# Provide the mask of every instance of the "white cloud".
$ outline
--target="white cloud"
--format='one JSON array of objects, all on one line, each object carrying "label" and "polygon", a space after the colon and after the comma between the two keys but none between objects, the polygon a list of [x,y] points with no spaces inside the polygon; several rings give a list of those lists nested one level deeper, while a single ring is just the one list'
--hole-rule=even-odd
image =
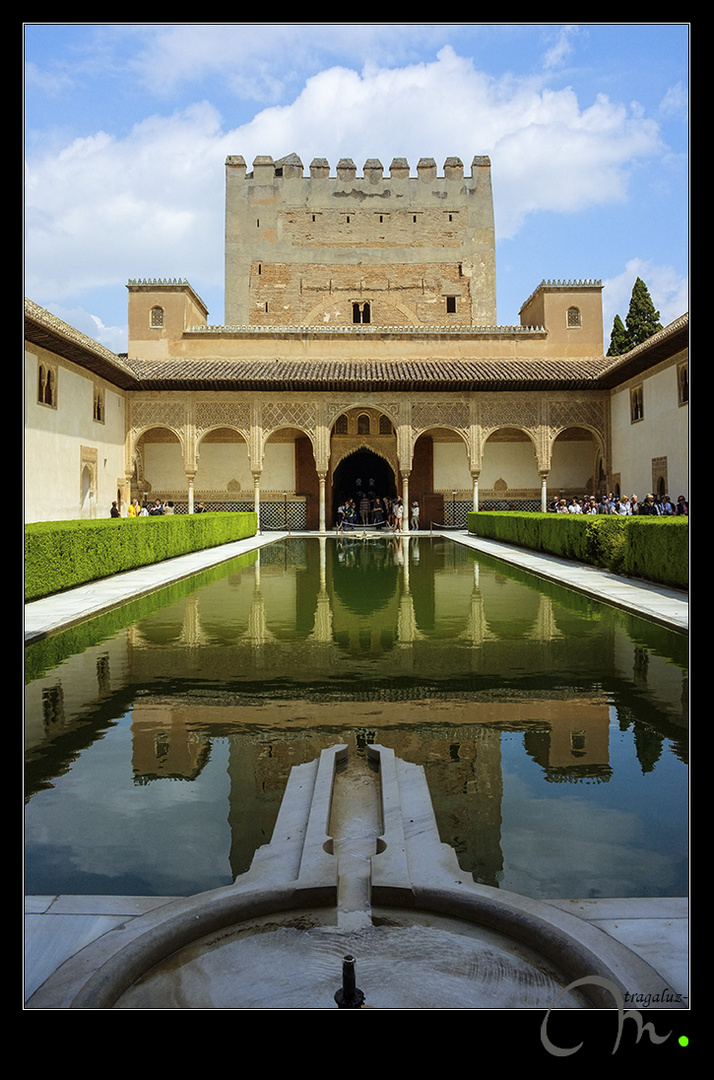
[{"label": "white cloud", "polygon": [[[121,288],[129,277],[188,277],[196,287],[221,287],[223,275],[224,158],[229,154],[242,154],[250,164],[257,154],[299,153],[306,168],[314,156],[327,157],[333,167],[341,156],[352,157],[360,171],[366,158],[379,157],[387,170],[394,156],[406,156],[414,170],[420,157],[434,157],[440,168],[446,156],[460,155],[468,173],[474,154],[491,155],[499,240],[515,236],[527,215],[541,211],[569,213],[627,200],[631,171],[663,150],[656,122],[602,95],[583,106],[572,89],[548,89],[541,78],[489,77],[447,45],[434,61],[391,68],[372,63],[360,72],[346,67],[330,67],[307,79],[291,103],[268,107],[231,131],[216,107],[204,100],[169,115],[154,114],[134,126],[124,138],[100,131],[55,149],[54,142],[34,143],[27,162],[26,256],[28,294],[43,304],[47,296],[72,306],[84,291],[110,285]],[[191,51],[185,52],[188,35],[162,34],[163,58],[153,71],[158,83],[174,63],[185,79],[215,65],[222,48],[199,27]],[[286,51],[294,37],[279,26],[275,37]],[[566,52],[573,31],[565,27],[560,40],[560,57]],[[223,52],[237,39],[229,34]],[[281,70],[274,61],[266,71]]]},{"label": "white cloud", "polygon": [[662,149],[656,123],[600,94],[590,106],[581,108],[573,89],[547,90],[537,80],[493,79],[474,69],[473,64],[446,46],[434,62],[397,69],[366,68],[362,73],[335,67],[312,77],[292,104],[264,110],[235,132],[236,150],[250,160],[257,153],[271,153],[277,157],[298,148],[306,165],[313,156],[352,156],[359,169],[367,157],[379,157],[387,168],[393,156],[407,156],[413,169],[421,156],[433,156],[440,166],[449,155],[461,156],[468,170],[475,154],[490,154],[494,163],[494,189],[500,239],[513,237],[528,213],[544,209],[570,212],[626,199],[630,169]]},{"label": "white cloud", "polygon": [[151,117],[135,127],[125,140],[100,132],[88,138],[75,139],[59,152],[33,158],[26,168],[26,221],[27,289],[30,295],[49,292],[58,298],[73,296],[81,290],[141,276],[215,276],[222,255],[223,167],[226,152],[216,111],[204,103],[169,117]]},{"label": "white cloud", "polygon": [[550,70],[561,66],[564,61],[574,52],[573,38],[578,34],[578,27],[569,25],[560,28],[556,42],[548,49],[544,57],[543,64],[545,70]]},{"label": "white cloud", "polygon": [[681,82],[671,87],[670,87],[660,103],[660,113],[666,117],[680,118],[685,121],[688,119],[688,95],[686,89]]}]

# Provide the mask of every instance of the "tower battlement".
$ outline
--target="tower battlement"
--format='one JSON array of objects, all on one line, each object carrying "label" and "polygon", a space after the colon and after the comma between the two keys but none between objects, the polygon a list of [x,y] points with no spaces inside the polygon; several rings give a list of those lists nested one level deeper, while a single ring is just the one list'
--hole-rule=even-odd
[{"label": "tower battlement", "polygon": [[[295,152],[277,160],[268,155],[257,156],[253,162],[253,168],[249,172],[245,159],[240,155],[231,155],[226,158],[226,167],[244,179],[263,182],[275,179],[305,179],[303,162]],[[443,165],[443,180],[458,180],[464,177],[463,161],[457,156],[447,157]],[[413,176],[406,158],[394,157],[389,168],[389,180],[404,180]],[[434,158],[424,157],[418,161],[416,168],[416,178],[423,180],[437,179],[437,166]],[[384,166],[378,158],[370,158],[364,163],[362,177],[372,182],[384,179]],[[357,178],[357,167],[351,158],[343,158],[338,161],[333,177],[343,180]],[[327,159],[315,157],[309,165],[309,178],[330,179],[330,165]],[[475,178],[476,170],[491,168],[489,156],[475,156],[472,161],[471,178]]]},{"label": "tower battlement", "polygon": [[226,158],[226,323],[249,325],[348,325],[357,321],[384,325],[496,325],[495,237],[489,157],[474,156],[469,175],[459,157],[447,157],[440,176],[434,158],[420,158],[414,176],[406,158],[393,158],[387,176],[380,160],[367,158],[360,176],[353,159],[341,158],[333,170],[325,158],[314,158],[307,174],[297,153],[276,160],[267,154],[255,157],[251,170],[239,154]]}]

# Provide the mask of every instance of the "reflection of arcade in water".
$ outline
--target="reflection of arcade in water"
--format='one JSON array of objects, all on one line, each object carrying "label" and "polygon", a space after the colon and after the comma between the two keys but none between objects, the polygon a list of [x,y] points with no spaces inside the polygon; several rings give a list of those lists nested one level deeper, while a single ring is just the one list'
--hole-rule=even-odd
[{"label": "reflection of arcade in water", "polygon": [[[293,540],[262,549],[259,561],[198,590],[140,621],[111,641],[72,658],[28,693],[53,693],[53,714],[27,742],[42,787],[42,763],[76,753],[80,731],[89,744],[106,716],[131,707],[134,783],[196,779],[209,759],[213,737],[229,740],[231,869],[235,876],[248,868],[255,848],[269,839],[291,766],[317,758],[323,748],[345,741],[354,754],[371,741],[392,747],[398,757],[424,765],[443,839],[457,849],[464,866],[485,884],[497,884],[501,873],[502,732],[522,733],[523,747],[550,782],[607,781],[610,775],[610,715],[613,696],[622,714],[636,715],[644,678],[651,701],[638,746],[654,761],[665,737],[685,738],[681,712],[684,673],[665,659],[652,654],[644,672],[641,655],[613,618],[582,619],[584,601],[570,593],[565,604],[492,568],[473,563],[455,543],[412,538],[403,541]],[[57,685],[71,687],[72,709],[58,704]]]}]

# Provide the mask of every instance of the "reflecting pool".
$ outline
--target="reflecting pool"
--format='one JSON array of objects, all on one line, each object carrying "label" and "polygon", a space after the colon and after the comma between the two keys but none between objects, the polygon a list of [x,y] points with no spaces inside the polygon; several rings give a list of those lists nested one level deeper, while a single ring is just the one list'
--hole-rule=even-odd
[{"label": "reflecting pool", "polygon": [[536,898],[687,895],[688,788],[687,637],[528,575],[443,537],[360,537],[283,539],[26,649],[26,893],[184,895],[224,885],[249,868],[255,848],[269,841],[291,767],[317,757],[324,747],[346,742],[353,756],[375,741],[425,768],[442,840],[455,847],[462,867],[478,881]]}]

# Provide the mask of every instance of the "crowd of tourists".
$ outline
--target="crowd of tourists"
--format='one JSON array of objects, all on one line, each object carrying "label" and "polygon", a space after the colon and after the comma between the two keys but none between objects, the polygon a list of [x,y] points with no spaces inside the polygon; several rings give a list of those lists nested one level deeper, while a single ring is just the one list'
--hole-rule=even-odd
[{"label": "crowd of tourists", "polygon": [[674,516],[688,516],[688,503],[684,495],[680,495],[675,503],[666,495],[647,494],[641,501],[635,493],[630,496],[611,494],[598,497],[594,496],[574,497],[569,501],[563,498],[554,500],[549,509],[555,513],[590,514],[642,515],[669,517]]},{"label": "crowd of tourists", "polygon": [[[168,501],[164,503],[158,498],[152,503],[145,502],[140,504],[137,498],[133,498],[127,508],[127,518],[133,518],[155,516],[161,516],[174,513],[174,505],[172,501]],[[113,503],[112,506],[111,516],[119,516],[119,514],[114,512],[117,503]]]},{"label": "crowd of tourists", "polygon": [[[370,487],[367,491],[358,488],[355,496],[346,499],[338,505],[335,526],[339,531],[368,527],[380,530],[402,531],[406,511],[402,499],[398,496],[377,496]],[[419,503],[414,499],[409,512],[410,529],[415,532],[419,527]]]}]

